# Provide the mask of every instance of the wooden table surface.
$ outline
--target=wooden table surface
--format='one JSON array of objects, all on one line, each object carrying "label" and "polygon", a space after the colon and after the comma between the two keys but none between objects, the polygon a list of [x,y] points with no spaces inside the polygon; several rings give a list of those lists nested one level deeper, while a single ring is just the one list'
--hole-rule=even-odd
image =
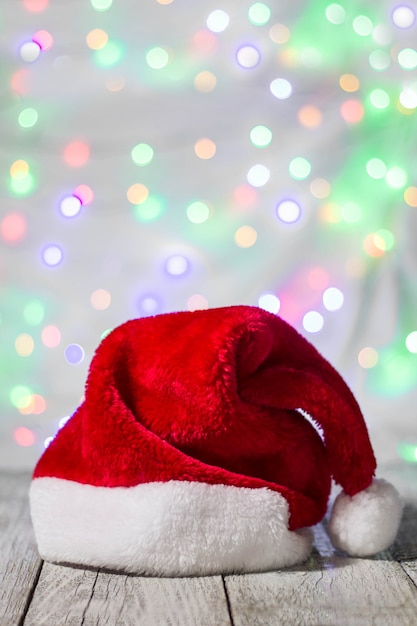
[{"label": "wooden table surface", "polygon": [[380,473],[396,484],[405,500],[404,514],[398,538],[391,549],[370,559],[359,559],[347,557],[333,549],[322,524],[314,528],[316,549],[305,564],[274,572],[194,578],[147,578],[50,564],[41,560],[37,552],[30,520],[27,496],[29,477],[27,473],[0,473],[0,626],[61,626],[123,625],[142,626],[165,625],[192,626],[341,625],[417,626],[417,465],[400,468],[392,477]]}]

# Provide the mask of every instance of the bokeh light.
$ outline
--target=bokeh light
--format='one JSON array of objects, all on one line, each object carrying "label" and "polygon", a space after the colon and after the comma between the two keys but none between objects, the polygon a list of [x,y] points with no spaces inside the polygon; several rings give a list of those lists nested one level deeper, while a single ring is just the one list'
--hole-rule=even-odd
[{"label": "bokeh light", "polygon": [[165,269],[167,273],[171,276],[176,277],[180,277],[184,276],[189,272],[190,268],[190,262],[185,256],[178,254],[169,257],[165,262]]},{"label": "bokeh light", "polygon": [[59,207],[61,214],[65,217],[70,217],[68,218],[74,217],[79,214],[82,204],[79,198],[72,195],[66,197],[61,200]]},{"label": "bokeh light", "polygon": [[170,58],[168,50],[159,46],[157,46],[150,49],[146,54],[146,60],[149,67],[153,69],[158,70],[162,69],[168,65]]},{"label": "bokeh light", "polygon": [[248,225],[244,225],[237,229],[235,233],[234,238],[235,242],[238,247],[245,248],[252,247],[256,242],[258,236],[256,230],[252,227]]},{"label": "bokeh light", "polygon": [[260,51],[253,45],[244,45],[239,48],[236,53],[236,61],[242,68],[247,69],[253,69],[259,64],[261,57]]},{"label": "bokeh light", "polygon": [[0,222],[0,233],[3,240],[12,244],[20,242],[25,236],[27,228],[27,222],[25,216],[19,213],[10,213],[3,217]]},{"label": "bokeh light", "polygon": [[261,187],[265,185],[269,181],[270,177],[270,172],[269,168],[262,164],[256,164],[250,168],[247,174],[247,179],[250,184],[255,187]]},{"label": "bokeh light", "polygon": [[19,356],[25,357],[31,355],[34,349],[34,341],[32,336],[26,333],[21,333],[16,339],[14,344],[16,352]]},{"label": "bokeh light", "polygon": [[93,52],[93,57],[96,63],[99,67],[106,68],[110,68],[118,64],[122,59],[124,55],[124,47],[119,41],[109,40],[103,45],[97,48]]},{"label": "bokeh light", "polygon": [[372,20],[368,17],[364,15],[359,15],[354,18],[352,25],[355,32],[359,35],[365,37],[371,35],[374,27]]},{"label": "bokeh light", "polygon": [[159,296],[155,294],[144,294],[138,299],[137,306],[140,316],[144,317],[157,314],[162,312],[162,304],[161,300]]},{"label": "bokeh light", "polygon": [[271,143],[272,139],[272,131],[267,126],[261,125],[257,125],[251,129],[250,134],[250,139],[253,145],[257,147],[266,147]]},{"label": "bokeh light", "polygon": [[76,168],[81,167],[85,165],[89,159],[90,155],[90,150],[89,146],[86,142],[80,141],[73,141],[66,145],[63,152],[63,157],[68,166]]},{"label": "bokeh light", "polygon": [[212,32],[217,33],[223,32],[228,26],[230,22],[230,18],[228,14],[224,10],[216,9],[210,13],[208,17],[206,22],[207,26]]},{"label": "bokeh light", "polygon": [[34,432],[30,429],[26,427],[21,426],[14,429],[13,434],[14,439],[19,446],[26,447],[30,447],[35,443],[36,439]]},{"label": "bokeh light", "polygon": [[208,205],[204,202],[200,201],[195,201],[188,205],[187,210],[186,209],[188,219],[193,223],[198,224],[204,223],[208,218],[210,214],[210,209]]},{"label": "bokeh light", "polygon": [[398,54],[398,62],[401,67],[406,70],[414,70],[417,66],[417,50],[410,48],[403,48]]},{"label": "bokeh light", "polygon": [[322,330],[324,323],[324,319],[322,315],[317,311],[311,310],[306,313],[303,317],[303,322],[302,320],[303,328],[309,333],[314,334],[319,332]]},{"label": "bokeh light", "polygon": [[299,220],[301,213],[301,208],[298,202],[294,200],[290,199],[286,199],[281,201],[277,205],[276,210],[277,216],[282,222],[287,223],[293,223]]},{"label": "bokeh light", "polygon": [[356,75],[350,74],[344,74],[340,77],[339,82],[340,86],[344,91],[349,92],[357,92],[360,87],[360,82]]},{"label": "bokeh light", "polygon": [[290,161],[289,166],[289,172],[291,177],[296,180],[302,180],[306,178],[310,175],[311,171],[311,164],[306,158],[302,157],[296,157]]},{"label": "bokeh light", "polygon": [[258,302],[259,307],[269,312],[274,314],[278,314],[281,304],[279,298],[275,294],[271,293],[264,293],[259,297]]},{"label": "bokeh light", "polygon": [[197,91],[204,93],[208,93],[212,91],[216,86],[217,82],[217,78],[212,72],[205,70],[196,75],[194,82],[194,86]]},{"label": "bokeh light", "polygon": [[264,3],[260,2],[256,2],[249,7],[248,16],[249,20],[253,25],[260,26],[267,24],[271,16],[271,10],[269,6]]},{"label": "bokeh light", "polygon": [[343,103],[340,107],[340,112],[341,116],[347,123],[351,124],[355,124],[359,122],[363,119],[364,113],[364,108],[362,104],[359,100],[349,99]]},{"label": "bokeh light", "polygon": [[136,165],[145,166],[151,163],[153,159],[154,153],[153,148],[149,145],[145,143],[139,143],[132,149],[131,154],[132,159]]},{"label": "bokeh light", "polygon": [[39,325],[42,321],[44,317],[45,313],[45,306],[40,300],[36,299],[28,302],[28,304],[24,307],[23,312],[23,316],[26,323],[31,326],[35,326]]},{"label": "bokeh light", "polygon": [[204,310],[208,309],[208,301],[206,297],[200,294],[194,294],[188,298],[187,303],[187,310],[192,311],[200,310]]},{"label": "bokeh light", "polygon": [[111,300],[111,295],[107,290],[103,289],[97,289],[91,294],[90,299],[91,304],[94,309],[99,310],[106,310],[110,306]]},{"label": "bokeh light", "polygon": [[378,362],[378,352],[373,348],[368,346],[361,349],[358,355],[358,362],[361,367],[365,369],[369,369],[375,367]]},{"label": "bokeh light", "polygon": [[32,36],[32,41],[39,45],[42,51],[47,51],[52,47],[54,42],[53,37],[48,31],[44,30],[39,30]]},{"label": "bokeh light", "polygon": [[200,159],[207,160],[212,158],[216,153],[216,145],[211,139],[207,138],[200,138],[194,145],[194,149],[195,153]]},{"label": "bokeh light", "polygon": [[341,290],[335,287],[328,287],[323,294],[323,304],[325,308],[329,311],[336,311],[340,309],[343,305],[344,301],[344,296]]},{"label": "bokeh light", "polygon": [[61,339],[61,332],[55,325],[49,325],[42,329],[41,337],[42,343],[48,348],[53,348],[57,347],[60,343]]},{"label": "bokeh light", "polygon": [[68,345],[65,349],[64,353],[65,359],[70,365],[77,365],[82,363],[84,359],[85,355],[84,349],[78,344],[74,343]]},{"label": "bokeh light", "polygon": [[269,33],[271,40],[276,43],[281,45],[287,43],[289,40],[291,35],[290,30],[286,25],[280,23],[276,23],[270,28]]},{"label": "bokeh light", "polygon": [[41,51],[41,47],[37,42],[29,41],[22,44],[20,48],[20,56],[22,60],[28,63],[31,63],[35,61],[39,58]]},{"label": "bokeh light", "polygon": [[140,183],[135,183],[129,187],[126,194],[129,202],[135,205],[143,203],[147,199],[149,195],[149,190],[144,184]]},{"label": "bokeh light", "polygon": [[337,25],[342,24],[345,20],[346,16],[346,12],[343,6],[337,3],[332,3],[327,6],[325,13],[327,20],[333,24]]},{"label": "bokeh light", "polygon": [[416,16],[415,12],[411,6],[407,5],[399,5],[393,9],[392,14],[392,20],[395,26],[402,29],[407,29],[413,26],[416,20]]},{"label": "bokeh light", "polygon": [[94,198],[94,192],[88,185],[82,184],[74,188],[73,192],[73,196],[79,199],[83,206],[88,206],[93,202]]},{"label": "bokeh light", "polygon": [[408,351],[412,353],[417,354],[417,331],[411,331],[407,336],[405,342],[406,347]]},{"label": "bokeh light", "polygon": [[41,254],[43,262],[48,266],[53,267],[58,265],[62,262],[63,258],[63,252],[60,246],[54,244],[50,244],[43,249]]},{"label": "bokeh light", "polygon": [[87,34],[86,41],[89,48],[93,50],[98,50],[102,48],[107,44],[108,40],[108,35],[106,31],[97,28],[92,30]]},{"label": "bokeh light", "polygon": [[19,113],[18,120],[19,125],[23,128],[30,128],[34,126],[38,120],[38,112],[33,108],[29,107],[24,109]]},{"label": "bokeh light", "polygon": [[315,128],[319,126],[322,122],[323,117],[321,111],[316,107],[312,105],[305,105],[299,109],[297,116],[300,123],[304,126],[308,128]]},{"label": "bokeh light", "polygon": [[91,4],[93,8],[94,9],[99,12],[103,12],[108,10],[111,8],[113,0],[90,0]]},{"label": "bokeh light", "polygon": [[286,79],[282,78],[275,78],[270,84],[270,90],[273,95],[278,99],[284,100],[290,97],[292,93],[292,86],[290,82]]},{"label": "bokeh light", "polygon": [[26,10],[32,13],[39,13],[44,11],[47,7],[48,6],[49,0],[23,0],[23,5]]}]

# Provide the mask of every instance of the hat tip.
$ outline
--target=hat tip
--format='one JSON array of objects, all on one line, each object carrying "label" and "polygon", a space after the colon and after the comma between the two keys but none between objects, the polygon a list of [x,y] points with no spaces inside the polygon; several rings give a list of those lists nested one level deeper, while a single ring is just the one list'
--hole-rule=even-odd
[{"label": "hat tip", "polygon": [[402,505],[399,494],[393,485],[384,479],[374,479],[368,487],[353,496],[349,496],[342,491],[337,497],[334,503],[329,524],[329,535],[334,546],[352,556],[363,557],[370,556],[388,548],[395,541],[402,514]]}]

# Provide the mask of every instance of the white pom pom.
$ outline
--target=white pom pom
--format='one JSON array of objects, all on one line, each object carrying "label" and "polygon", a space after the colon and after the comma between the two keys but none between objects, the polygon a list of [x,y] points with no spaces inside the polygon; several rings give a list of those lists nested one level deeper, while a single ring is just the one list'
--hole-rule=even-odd
[{"label": "white pom pom", "polygon": [[396,536],[402,513],[402,505],[397,491],[392,484],[382,479],[375,479],[368,488],[351,497],[342,492],[337,497],[334,504],[329,524],[329,532],[333,545],[353,556],[369,556],[387,548],[392,544]]}]

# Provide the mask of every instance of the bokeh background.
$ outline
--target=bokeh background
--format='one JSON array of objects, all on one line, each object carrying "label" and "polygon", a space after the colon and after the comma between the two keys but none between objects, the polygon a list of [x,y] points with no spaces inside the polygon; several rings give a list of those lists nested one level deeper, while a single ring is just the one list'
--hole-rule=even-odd
[{"label": "bokeh background", "polygon": [[258,305],[283,317],[312,342],[340,371],[362,405],[379,462],[417,462],[417,115],[417,5],[415,1],[291,0],[256,2],[243,0],[7,0],[0,4],[1,137],[0,274],[0,467],[31,468],[60,426],[81,402],[89,362],[102,337],[118,324],[135,317],[234,304]]}]

